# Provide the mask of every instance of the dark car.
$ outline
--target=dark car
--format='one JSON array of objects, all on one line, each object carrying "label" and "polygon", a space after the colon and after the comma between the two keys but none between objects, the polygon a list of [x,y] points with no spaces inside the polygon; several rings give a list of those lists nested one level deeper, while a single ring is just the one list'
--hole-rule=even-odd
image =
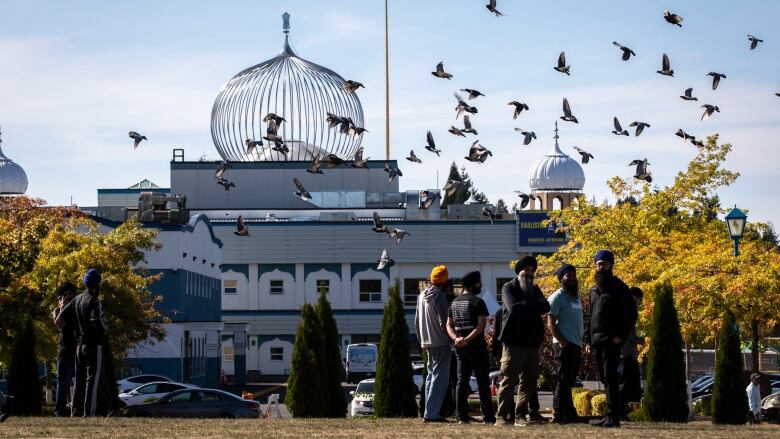
[{"label": "dark car", "polygon": [[695,398],[707,395],[711,395],[713,391],[714,385],[714,379],[707,382],[692,390],[692,398]]},{"label": "dark car", "polygon": [[186,389],[172,392],[153,402],[135,405],[122,408],[120,412],[121,416],[140,417],[200,418],[258,418],[261,413],[259,401],[246,400],[232,394],[217,389]]}]

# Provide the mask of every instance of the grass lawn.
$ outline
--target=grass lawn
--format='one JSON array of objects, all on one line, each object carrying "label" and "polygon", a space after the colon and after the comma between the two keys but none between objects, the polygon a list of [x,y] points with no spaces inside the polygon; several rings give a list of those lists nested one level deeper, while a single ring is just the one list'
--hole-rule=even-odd
[{"label": "grass lawn", "polygon": [[82,419],[28,418],[12,417],[0,426],[0,437],[75,437],[87,439],[135,437],[143,438],[172,437],[341,437],[358,438],[433,437],[437,438],[556,437],[567,439],[574,437],[592,437],[599,432],[599,437],[623,437],[670,438],[691,437],[708,439],[746,437],[755,438],[780,437],[780,425],[769,425],[732,427],[714,426],[708,422],[697,422],[679,425],[675,424],[627,423],[621,429],[598,430],[587,425],[565,426],[546,425],[517,428],[476,425],[460,426],[456,424],[423,424],[417,419],[373,419],[307,420],[303,419],[243,420],[205,420],[105,418]]}]

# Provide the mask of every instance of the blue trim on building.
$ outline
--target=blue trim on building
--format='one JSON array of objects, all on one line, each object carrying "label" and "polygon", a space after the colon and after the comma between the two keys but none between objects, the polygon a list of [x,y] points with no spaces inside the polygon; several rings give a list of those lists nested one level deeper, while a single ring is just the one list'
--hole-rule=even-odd
[{"label": "blue trim on building", "polygon": [[[259,162],[228,162],[231,169],[299,169],[303,170],[308,169],[311,164],[311,161],[292,161],[278,162],[263,161]],[[216,162],[212,161],[170,161],[170,170],[201,170],[213,172]],[[375,167],[381,169],[386,164],[396,167],[398,166],[397,160],[371,160],[366,163],[371,167]],[[348,165],[342,165],[341,169],[350,169]]]},{"label": "blue trim on building", "polygon": [[183,358],[159,358],[144,358],[126,357],[123,361],[123,366],[131,366],[138,367],[140,374],[158,374],[166,376],[175,381],[181,382],[182,376]]},{"label": "blue trim on building", "polygon": [[104,189],[97,189],[97,194],[99,195],[104,194],[108,195],[113,194],[139,194],[143,192],[164,193],[170,193],[171,189],[169,188],[162,188],[126,189],[115,189],[108,188]]},{"label": "blue trim on building", "polygon": [[233,381],[235,385],[242,385],[246,384],[246,355],[234,354],[234,370]]},{"label": "blue trim on building", "polygon": [[[149,269],[148,273],[154,275],[162,273],[162,278],[149,286],[149,290],[155,295],[163,296],[160,311],[175,323],[186,322],[221,322],[221,292],[218,287],[222,283],[219,279],[181,269],[175,271],[171,269],[157,270]],[[188,287],[187,282],[188,278],[192,279],[192,289],[204,287],[211,290],[210,298],[187,293]]]},{"label": "blue trim on building", "polygon": [[239,273],[244,274],[248,281],[249,279],[249,269],[247,264],[221,264],[221,272],[224,273],[231,271]]},{"label": "blue trim on building", "polygon": [[354,279],[355,275],[358,273],[365,271],[369,269],[375,272],[382,272],[389,280],[390,276],[389,273],[390,267],[386,267],[380,271],[376,269],[377,263],[351,263],[350,266],[350,280]]},{"label": "blue trim on building", "polygon": [[[142,222],[140,223],[143,228],[149,228],[158,229],[162,231],[176,231],[193,232],[198,222],[203,221],[207,226],[212,242],[222,248],[223,244],[222,242],[214,233],[212,225],[208,218],[205,214],[201,213],[191,217],[188,223],[183,225],[179,224],[166,224],[155,222]],[[89,215],[90,219],[91,219],[102,225],[114,229],[120,226],[123,222],[118,222],[97,216]]]},{"label": "blue trim on building", "polygon": [[295,264],[258,264],[258,281],[264,273],[268,273],[272,272],[277,269],[282,272],[290,274],[294,279],[296,275],[295,272]]},{"label": "blue trim on building", "polygon": [[295,335],[258,335],[258,341],[257,350],[263,343],[277,339],[290,343],[294,343],[295,339]]},{"label": "blue trim on building", "polygon": [[335,263],[315,263],[311,264],[304,264],[304,280],[312,273],[319,272],[320,270],[324,270],[336,274],[341,280],[341,264]]},{"label": "blue trim on building", "polygon": [[[340,221],[257,221],[259,222],[248,221],[252,227],[276,227],[293,226],[297,227],[306,226],[321,226],[325,225],[332,226],[345,226],[370,227],[371,222]],[[432,221],[410,220],[401,219],[397,220],[383,219],[383,223],[387,224],[402,225],[450,226],[455,224],[462,225],[484,225],[490,221],[486,220],[450,220]],[[228,227],[235,228],[236,219],[221,219],[211,224],[215,227]],[[515,219],[497,219],[494,221],[496,225],[510,225],[514,227],[516,223]],[[298,210],[313,210],[311,209],[295,209]]]}]

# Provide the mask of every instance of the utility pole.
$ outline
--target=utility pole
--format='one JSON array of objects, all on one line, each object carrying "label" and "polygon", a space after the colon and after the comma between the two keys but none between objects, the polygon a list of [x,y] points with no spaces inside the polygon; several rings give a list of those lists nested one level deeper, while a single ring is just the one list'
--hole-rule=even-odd
[{"label": "utility pole", "polygon": [[385,0],[385,64],[386,100],[385,104],[386,120],[386,134],[385,138],[386,148],[386,160],[390,161],[390,115],[389,92],[390,88],[389,83],[389,37],[388,14],[388,0]]}]

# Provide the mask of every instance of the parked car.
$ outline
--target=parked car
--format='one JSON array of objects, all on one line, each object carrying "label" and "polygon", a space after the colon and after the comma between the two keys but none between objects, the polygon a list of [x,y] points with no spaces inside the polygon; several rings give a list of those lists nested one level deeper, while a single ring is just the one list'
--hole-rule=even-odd
[{"label": "parked car", "polygon": [[776,392],[764,398],[763,399],[761,405],[761,416],[763,420],[776,423],[780,422],[780,392]]},{"label": "parked car", "polygon": [[692,390],[691,397],[695,398],[706,395],[711,395],[714,387],[714,379],[706,382],[697,388]]},{"label": "parked car", "polygon": [[140,385],[152,382],[173,382],[173,380],[165,376],[149,374],[145,374],[143,375],[133,376],[117,381],[117,384],[119,393],[124,393],[139,387]]},{"label": "parked car", "polygon": [[699,386],[704,382],[713,378],[712,375],[702,375],[696,379],[691,383],[691,387],[693,388],[697,388]]},{"label": "parked car", "polygon": [[0,422],[4,422],[8,418],[11,411],[11,401],[13,397],[6,395],[0,390]]},{"label": "parked car", "polygon": [[346,381],[350,384],[366,378],[374,377],[376,372],[376,365],[378,353],[376,344],[360,343],[358,344],[351,344],[347,346],[345,363]]},{"label": "parked car", "polygon": [[140,404],[146,402],[150,402],[149,398],[157,399],[174,391],[190,388],[198,388],[198,386],[190,384],[163,381],[144,384],[132,390],[125,392],[119,394],[119,398],[126,406]]},{"label": "parked car", "polygon": [[350,403],[350,414],[352,417],[363,416],[370,416],[374,414],[373,403],[375,393],[374,386],[374,379],[367,379],[359,382],[356,390],[350,392],[352,399]]},{"label": "parked car", "polygon": [[258,401],[243,399],[235,395],[216,389],[184,389],[169,393],[153,402],[127,406],[120,410],[121,416],[140,417],[198,418],[257,418],[261,416],[261,409]]}]

